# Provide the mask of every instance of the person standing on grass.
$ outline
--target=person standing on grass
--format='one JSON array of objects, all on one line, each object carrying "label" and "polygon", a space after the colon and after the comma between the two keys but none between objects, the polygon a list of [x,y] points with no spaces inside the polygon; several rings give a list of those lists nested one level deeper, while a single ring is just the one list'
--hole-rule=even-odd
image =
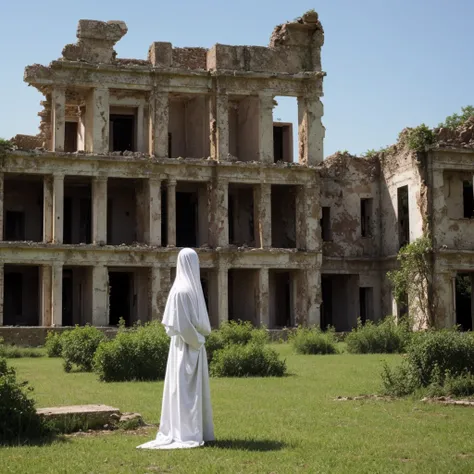
[{"label": "person standing on grass", "polygon": [[211,329],[200,279],[199,257],[194,250],[185,248],[178,253],[176,277],[168,297],[162,323],[171,339],[165,378],[160,425],[156,439],[138,446],[139,449],[167,449],[190,448],[202,446],[204,442],[215,440],[212,414],[208,366],[204,338],[210,334]]}]

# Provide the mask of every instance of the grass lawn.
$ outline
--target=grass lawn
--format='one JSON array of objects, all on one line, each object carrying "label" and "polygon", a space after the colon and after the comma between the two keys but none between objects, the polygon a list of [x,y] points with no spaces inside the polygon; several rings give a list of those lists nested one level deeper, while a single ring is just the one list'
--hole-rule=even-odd
[{"label": "grass lawn", "polygon": [[[394,365],[400,360],[399,356],[373,355],[293,356],[288,345],[275,346],[285,356],[292,375],[283,379],[211,379],[211,386],[217,444],[196,450],[170,451],[139,451],[134,447],[155,437],[156,427],[136,433],[114,432],[110,434],[68,437],[48,445],[0,448],[0,473],[101,473],[276,473],[395,473],[399,472],[440,473],[474,473],[474,409],[425,405],[415,399],[392,402],[382,401],[334,401],[334,397],[373,393],[378,389],[382,360]],[[67,404],[102,403],[118,407],[123,411],[140,412],[148,423],[159,423],[163,383],[99,383],[94,374],[64,373],[59,359],[36,358],[9,360],[18,370],[19,377],[28,380],[34,386],[38,407]]]}]

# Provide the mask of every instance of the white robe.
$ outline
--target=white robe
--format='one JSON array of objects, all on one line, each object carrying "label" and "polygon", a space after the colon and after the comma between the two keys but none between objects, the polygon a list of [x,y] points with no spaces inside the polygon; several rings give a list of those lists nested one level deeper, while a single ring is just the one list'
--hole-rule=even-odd
[{"label": "white robe", "polygon": [[190,249],[183,249],[178,256],[177,276],[169,295],[163,320],[166,332],[171,338],[164,387],[160,426],[156,439],[137,447],[141,449],[167,449],[190,448],[201,446],[207,441],[214,441],[214,435],[207,358],[204,342],[211,329],[203,295],[199,275],[199,261],[196,253]]}]

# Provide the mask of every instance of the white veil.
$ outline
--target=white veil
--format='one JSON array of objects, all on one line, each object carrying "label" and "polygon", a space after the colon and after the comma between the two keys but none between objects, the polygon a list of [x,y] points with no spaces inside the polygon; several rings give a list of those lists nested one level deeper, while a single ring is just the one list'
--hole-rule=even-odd
[{"label": "white veil", "polygon": [[209,319],[200,278],[199,258],[197,254],[193,249],[185,248],[178,253],[177,264],[176,277],[169,294],[162,322],[170,332],[178,334],[182,333],[183,326],[190,322],[197,332],[203,336],[209,335],[211,331]]}]

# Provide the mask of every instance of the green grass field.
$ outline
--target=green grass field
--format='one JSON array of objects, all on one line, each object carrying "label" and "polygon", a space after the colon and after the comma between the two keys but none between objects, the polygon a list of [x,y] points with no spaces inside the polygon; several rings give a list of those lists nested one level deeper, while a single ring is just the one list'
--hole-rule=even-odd
[{"label": "green grass field", "polygon": [[[282,379],[211,379],[212,400],[217,441],[215,445],[195,450],[173,451],[139,451],[134,447],[156,436],[156,427],[142,431],[66,437],[45,446],[0,447],[0,473],[7,473],[188,473],[387,473],[408,472],[431,473],[474,473],[474,409],[426,405],[415,399],[395,401],[334,401],[334,397],[375,393],[379,389],[382,360],[395,365],[401,356],[371,355],[293,356],[288,345],[275,346],[286,358],[291,375]],[[39,407],[68,404],[101,403],[118,407],[123,411],[140,412],[148,423],[159,423],[163,383],[99,383],[94,374],[64,373],[59,359],[25,358],[9,361],[17,368],[19,377],[30,381]]]}]

